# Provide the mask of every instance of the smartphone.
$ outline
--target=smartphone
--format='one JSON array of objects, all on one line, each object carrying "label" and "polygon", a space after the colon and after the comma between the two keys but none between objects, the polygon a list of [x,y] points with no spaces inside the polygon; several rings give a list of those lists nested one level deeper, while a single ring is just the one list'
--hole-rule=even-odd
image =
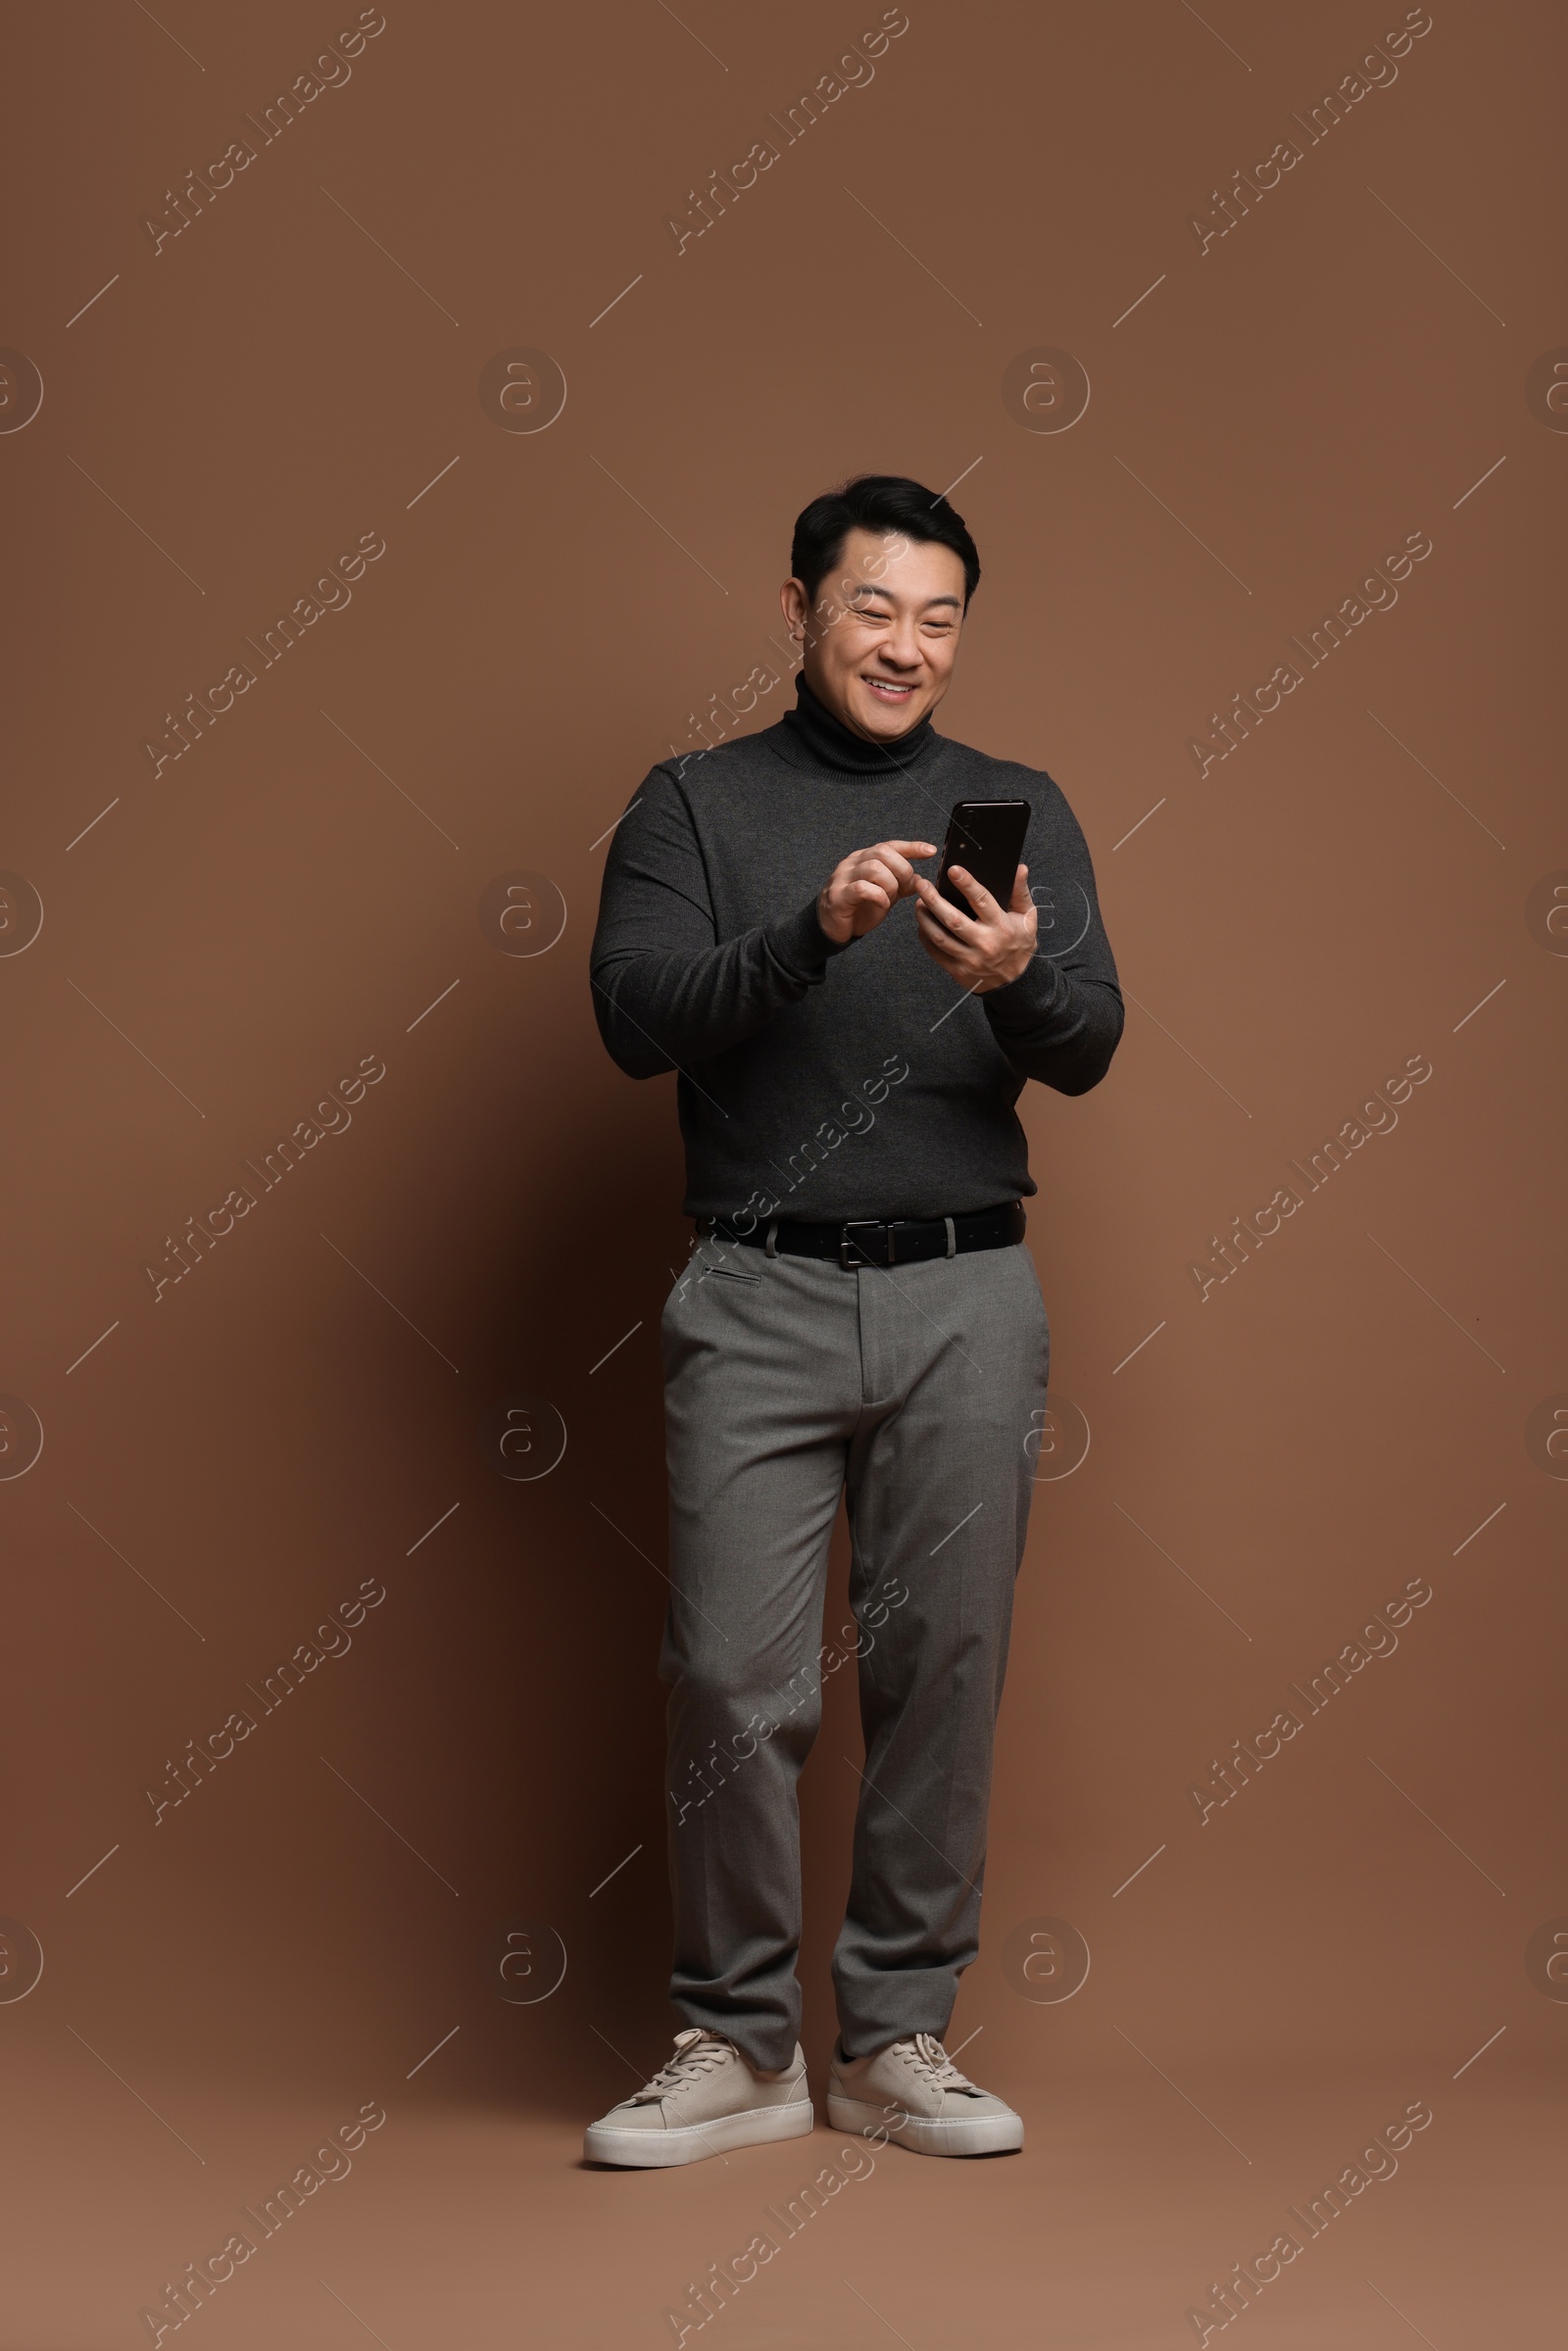
[{"label": "smartphone", "polygon": [[1015,878],[1031,815],[1031,805],[1023,799],[960,802],[953,808],[936,885],[940,894],[960,911],[973,916],[974,909],[948,874],[949,865],[956,863],[967,870],[1005,909],[1010,906]]}]

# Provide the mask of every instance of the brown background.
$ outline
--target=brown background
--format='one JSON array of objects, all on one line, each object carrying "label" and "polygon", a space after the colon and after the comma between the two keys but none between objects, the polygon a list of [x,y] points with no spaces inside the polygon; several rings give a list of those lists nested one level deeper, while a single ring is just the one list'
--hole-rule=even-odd
[{"label": "brown background", "polygon": [[[3,1387],[42,1421],[42,1457],[4,1487],[8,1978],[41,1945],[42,1981],[0,2012],[9,2155],[6,2346],[111,2346],[365,2099],[386,2127],[201,2313],[206,2344],[656,2344],[688,2281],[738,2251],[836,2141],[639,2178],[576,2169],[579,2127],[656,2064],[667,2037],[657,1646],[664,1546],[656,1322],[685,1237],[670,1087],[624,1082],[598,1047],[585,973],[605,835],[649,763],[767,653],[794,512],[824,483],[868,465],[953,483],[986,564],[944,731],[1052,770],[1085,825],[1130,1004],[1125,1043],[1092,1098],[1027,1097],[1055,1385],[1093,1433],[1082,1467],[1039,1488],[1000,1745],[984,1945],[949,2037],[1030,2122],[1017,2162],[949,2168],[888,2153],[706,2330],[728,2344],[1159,2346],[1197,2339],[1184,2314],[1415,2098],[1435,2123],[1245,2318],[1253,2350],[1540,2340],[1553,2157],[1540,2097],[1568,2018],[1525,1945],[1567,1907],[1560,1832],[1561,1488],[1525,1423],[1565,1386],[1554,1147],[1561,946],[1526,906],[1565,854],[1548,693],[1561,441],[1526,372],[1564,339],[1552,177],[1555,11],[1456,5],[1236,229],[1202,254],[1188,221],[1401,19],[1396,6],[931,7],[710,232],[678,255],[663,219],[755,140],[881,11],[630,2],[566,13],[392,0],[384,33],[160,253],[142,226],[355,13],[104,1],[13,29],[4,138],[18,237],[1,337],[42,372],[42,411],[0,448],[11,507],[4,864],[42,898],[42,933],[0,967],[8,1056]],[[1411,1054],[1434,1065],[1399,1118],[1204,1304],[1185,1269]],[[1415,1575],[1434,1598],[1235,1804],[1200,1826],[1188,1788]],[[1434,552],[1249,744],[1200,781],[1186,743],[1412,531]],[[807,1779],[808,2055],[822,2074],[858,1747],[846,1674]],[[387,1070],[334,1136],[156,1304],[141,1266],[367,1054]],[[141,742],[368,531],[387,553],[192,752],[154,777]],[[144,1792],[368,1577],[387,1592],[353,1640],[156,1827]],[[1000,393],[1009,361],[1041,345],[1072,352],[1093,391],[1070,432],[1025,431]],[[548,432],[503,432],[475,390],[486,362],[520,345],[549,353],[569,393]],[[517,868],[549,876],[568,917],[547,955],[501,954],[477,915],[485,885]],[[533,1484],[500,1478],[480,1425],[518,1390],[564,1415],[565,1458]],[[1026,1999],[1007,1936],[1049,1915],[1088,1940],[1092,1973],[1070,2002]],[[527,1920],[563,1938],[566,1980],[531,2006],[502,2000],[492,1935]]]}]

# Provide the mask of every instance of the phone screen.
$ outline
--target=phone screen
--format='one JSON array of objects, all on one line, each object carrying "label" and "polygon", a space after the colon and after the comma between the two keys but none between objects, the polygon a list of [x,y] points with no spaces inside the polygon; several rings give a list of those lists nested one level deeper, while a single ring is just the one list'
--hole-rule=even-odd
[{"label": "phone screen", "polygon": [[1005,908],[1010,906],[1014,882],[1031,814],[1030,804],[1022,799],[960,802],[953,808],[937,880],[939,893],[962,912],[972,914],[974,909],[948,874],[949,865],[960,864]]}]

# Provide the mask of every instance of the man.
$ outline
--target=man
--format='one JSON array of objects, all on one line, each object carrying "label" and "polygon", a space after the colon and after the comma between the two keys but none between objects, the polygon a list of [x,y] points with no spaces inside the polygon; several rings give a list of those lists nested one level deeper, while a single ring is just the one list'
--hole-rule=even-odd
[{"label": "man", "polygon": [[[607,1049],[630,1076],[675,1071],[696,1245],[663,1309],[672,1589],[660,1669],[668,1686],[669,1867],[676,1924],[671,2000],[686,2022],[668,2065],[586,2132],[587,2158],[621,2165],[671,2165],[813,2127],[800,2043],[798,1775],[819,1724],[826,1554],[841,1491],[853,1533],[852,1602],[864,1741],[850,1901],[833,1961],[840,2029],[827,2096],[835,2129],[887,2128],[917,2152],[966,2156],[1021,2146],[1019,2116],[958,2073],[942,2046],[960,1974],[976,1956],[994,1730],[1031,1490],[1027,1439],[1044,1418],[1050,1337],[1018,1202],[1036,1191],[1014,1103],[1029,1077],[1075,1096],[1104,1076],[1124,1018],[1083,834],[1052,779],[942,738],[930,721],[949,685],[980,564],[970,533],[945,499],[903,477],[863,476],[812,502],[797,521],[782,611],[804,657],[796,708],[764,731],[653,769],[615,831],[591,960],[596,1008]],[[1023,797],[1033,812],[1007,906],[954,864],[971,918],[915,868],[936,857],[956,802]]]}]

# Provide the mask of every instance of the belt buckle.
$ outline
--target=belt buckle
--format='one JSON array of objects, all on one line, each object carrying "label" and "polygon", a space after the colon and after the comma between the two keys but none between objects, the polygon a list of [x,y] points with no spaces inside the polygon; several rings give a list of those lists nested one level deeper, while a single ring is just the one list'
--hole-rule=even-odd
[{"label": "belt buckle", "polygon": [[[847,1221],[841,1228],[839,1254],[841,1267],[853,1271],[858,1264],[888,1265],[893,1262],[893,1243],[891,1230],[882,1219]],[[857,1235],[879,1233],[885,1236],[881,1254],[873,1255]],[[853,1258],[849,1252],[853,1249],[858,1253]]]}]

